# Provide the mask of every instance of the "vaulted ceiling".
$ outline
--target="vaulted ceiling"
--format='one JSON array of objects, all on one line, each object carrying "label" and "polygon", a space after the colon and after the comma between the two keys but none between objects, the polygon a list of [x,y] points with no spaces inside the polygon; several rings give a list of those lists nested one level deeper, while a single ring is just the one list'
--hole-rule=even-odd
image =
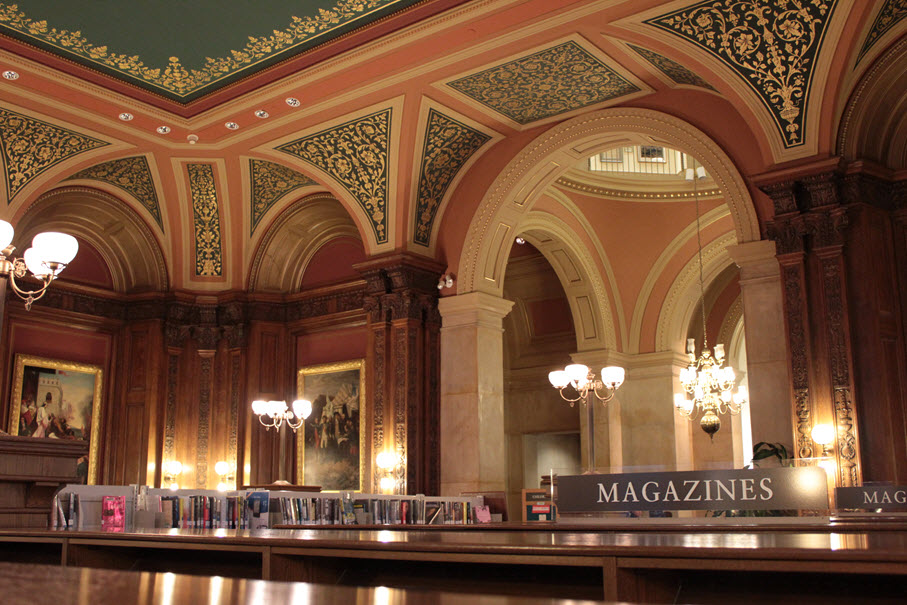
[{"label": "vaulted ceiling", "polygon": [[[907,6],[900,0],[731,1],[589,0],[336,0],[163,3],[29,1],[0,5],[0,118],[5,206],[0,213],[15,224],[37,200],[60,187],[88,187],[117,198],[146,223],[161,249],[171,288],[219,291],[246,287],[257,252],[279,216],[307,195],[333,195],[352,218],[367,255],[404,249],[452,264],[450,243],[476,206],[474,201],[514,155],[541,133],[572,117],[607,107],[645,107],[689,121],[726,150],[743,175],[757,175],[774,166],[833,154],[841,146],[839,126],[853,95],[878,57],[901,38]],[[905,159],[874,158],[892,170],[905,169]],[[760,217],[770,215],[770,204],[752,190]]]}]

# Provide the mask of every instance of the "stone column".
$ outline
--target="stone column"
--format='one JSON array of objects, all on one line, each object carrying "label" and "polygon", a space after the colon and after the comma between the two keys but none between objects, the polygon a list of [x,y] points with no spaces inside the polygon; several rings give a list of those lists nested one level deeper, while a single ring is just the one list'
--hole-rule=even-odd
[{"label": "stone column", "polygon": [[439,299],[439,309],[442,318],[441,339],[441,495],[455,495],[464,491],[506,491],[507,462],[504,425],[503,334],[502,321],[514,304],[510,301],[480,292]]},{"label": "stone column", "polygon": [[794,430],[791,413],[790,375],[788,359],[781,267],[777,258],[775,241],[763,240],[728,247],[728,252],[740,270],[740,283],[746,334],[746,348],[750,414],[754,441],[778,442],[789,444]]}]

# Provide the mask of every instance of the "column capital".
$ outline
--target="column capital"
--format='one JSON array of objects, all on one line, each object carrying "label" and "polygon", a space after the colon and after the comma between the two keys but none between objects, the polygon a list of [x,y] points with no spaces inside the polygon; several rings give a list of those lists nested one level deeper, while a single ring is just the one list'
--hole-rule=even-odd
[{"label": "column capital", "polygon": [[438,302],[438,308],[442,318],[442,329],[454,327],[480,325],[490,328],[502,329],[502,320],[511,311],[514,302],[482,292],[476,292],[440,298]]},{"label": "column capital", "polygon": [[762,278],[778,278],[780,274],[780,266],[776,257],[777,250],[776,243],[771,240],[759,240],[727,247],[727,251],[731,258],[739,268],[741,281],[745,281]]}]

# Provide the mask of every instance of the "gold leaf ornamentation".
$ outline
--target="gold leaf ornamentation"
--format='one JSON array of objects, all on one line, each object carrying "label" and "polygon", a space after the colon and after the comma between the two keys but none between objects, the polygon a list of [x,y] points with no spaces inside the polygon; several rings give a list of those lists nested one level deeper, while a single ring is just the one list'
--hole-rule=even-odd
[{"label": "gold leaf ornamentation", "polygon": [[570,41],[450,82],[448,86],[520,124],[525,124],[607,101],[641,90],[575,42]]},{"label": "gold leaf ornamentation", "polygon": [[108,145],[109,143],[4,109],[0,109],[0,146],[2,150],[5,171],[8,202],[33,179],[49,168],[75,155]]},{"label": "gold leaf ornamentation", "polygon": [[249,37],[246,45],[240,50],[231,50],[227,57],[206,58],[205,65],[198,69],[185,68],[178,57],[171,57],[168,65],[163,68],[148,66],[136,55],[111,52],[106,45],[95,45],[77,31],[49,27],[46,21],[32,20],[14,4],[0,3],[0,27],[6,28],[21,36],[71,55],[79,60],[94,64],[142,84],[156,88],[178,99],[185,98],[272,58],[300,46],[311,46],[319,38],[327,38],[336,30],[354,25],[355,21],[376,13],[385,14],[396,4],[407,6],[413,3],[399,0],[338,0],[329,10],[321,9],[314,15],[303,17],[293,17],[290,25],[282,30],[274,30],[270,36]]},{"label": "gold leaf ornamentation", "polygon": [[192,204],[195,236],[196,276],[222,276],[222,262],[221,233],[217,195],[213,167],[209,164],[187,164]]},{"label": "gold leaf ornamentation", "polygon": [[907,0],[887,0],[885,4],[878,14],[865,40],[858,57],[858,62],[862,59],[871,47],[886,33],[903,20],[907,13]]},{"label": "gold leaf ornamentation", "polygon": [[251,191],[251,235],[264,215],[277,200],[286,194],[296,189],[307,186],[318,185],[315,181],[304,175],[282,165],[264,160],[250,159]]},{"label": "gold leaf ornamentation", "polygon": [[370,218],[372,228],[378,244],[388,242],[387,227],[388,163],[390,147],[389,133],[393,111],[389,108],[378,112],[296,140],[280,146],[277,150],[297,157],[332,175],[358,202]]},{"label": "gold leaf ornamentation", "polygon": [[72,175],[68,180],[81,179],[89,179],[98,180],[109,183],[127,192],[137,199],[152,215],[163,231],[159,202],[150,168],[146,156],[136,156],[111,161],[95,165]]},{"label": "gold leaf ornamentation", "polygon": [[688,40],[712,54],[733,70],[755,91],[772,115],[787,148],[801,145],[809,92],[816,61],[828,23],[838,0],[708,0],[686,8],[648,20],[646,23]]},{"label": "gold leaf ornamentation", "polygon": [[420,171],[417,199],[414,242],[427,247],[430,243],[432,226],[438,209],[450,184],[460,169],[479,148],[490,140],[489,136],[442,114],[433,109],[429,113]]},{"label": "gold leaf ornamentation", "polygon": [[706,88],[710,90],[715,90],[710,84],[693,72],[682,65],[662,55],[650,50],[630,44],[628,46],[656,68],[677,84],[682,84]]}]

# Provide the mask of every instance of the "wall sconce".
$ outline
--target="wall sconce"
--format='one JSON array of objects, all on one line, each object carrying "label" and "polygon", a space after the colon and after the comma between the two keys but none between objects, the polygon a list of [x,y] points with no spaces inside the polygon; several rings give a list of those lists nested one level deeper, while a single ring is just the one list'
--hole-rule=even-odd
[{"label": "wall sconce", "polygon": [[445,288],[451,288],[454,283],[454,278],[453,274],[448,273],[441,276],[437,285],[437,289],[441,290]]},{"label": "wall sconce", "polygon": [[164,463],[163,468],[163,483],[168,486],[172,490],[178,490],[179,486],[177,480],[182,471],[182,463],[176,460],[171,460]]},{"label": "wall sconce", "polygon": [[831,446],[835,441],[836,436],[834,427],[830,424],[819,424],[814,426],[811,432],[811,436],[814,442],[822,448],[821,459],[817,465],[833,475],[836,470],[836,463],[834,459],[834,451]]},{"label": "wall sconce", "polygon": [[[26,310],[30,310],[32,303],[42,297],[51,283],[75,257],[78,251],[78,242],[72,235],[56,232],[45,232],[37,234],[32,240],[32,246],[25,250],[21,258],[11,258],[16,248],[10,245],[14,235],[14,229],[11,224],[4,220],[0,220],[0,276],[7,277],[11,289],[24,300]],[[29,291],[21,289],[15,279],[24,277],[29,273],[42,284],[40,288]]]},{"label": "wall sconce", "polygon": [[235,489],[235,480],[236,464],[225,461],[218,461],[215,465],[215,473],[219,476],[220,480],[217,486],[218,491],[224,492],[230,489],[230,484],[233,484],[233,488]]},{"label": "wall sconce", "polygon": [[391,494],[395,493],[397,482],[395,475],[395,471],[400,462],[396,454],[388,451],[383,451],[378,454],[375,459],[377,470],[376,475],[380,490],[384,493]]}]

